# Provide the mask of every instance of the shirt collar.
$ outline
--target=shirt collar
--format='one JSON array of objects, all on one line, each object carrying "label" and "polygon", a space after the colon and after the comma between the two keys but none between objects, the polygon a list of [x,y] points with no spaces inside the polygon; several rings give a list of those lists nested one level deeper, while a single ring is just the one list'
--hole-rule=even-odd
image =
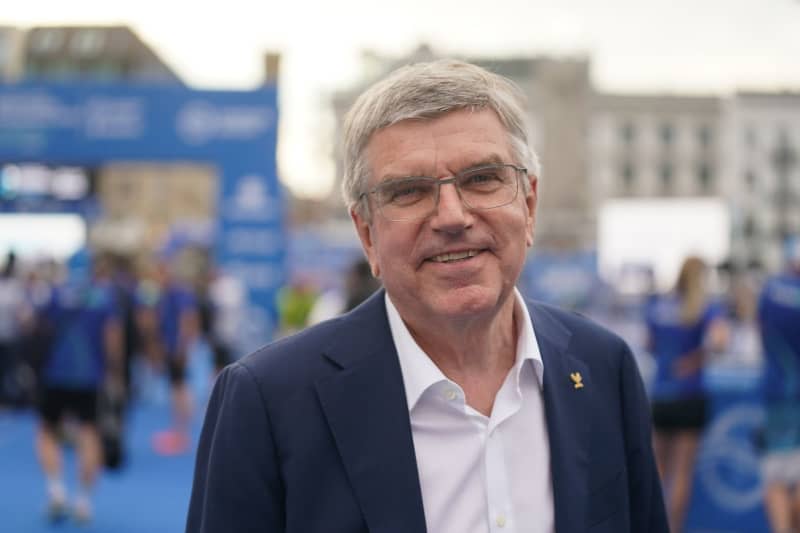
[{"label": "shirt collar", "polygon": [[[391,333],[399,358],[409,411],[413,409],[425,391],[435,384],[449,380],[418,345],[406,326],[388,294],[385,293],[385,302]],[[512,371],[519,372],[525,360],[531,360],[540,388],[543,382],[543,362],[529,313],[523,297],[515,287],[514,291],[515,305],[515,317],[518,321],[517,328],[518,333],[516,359]]]}]

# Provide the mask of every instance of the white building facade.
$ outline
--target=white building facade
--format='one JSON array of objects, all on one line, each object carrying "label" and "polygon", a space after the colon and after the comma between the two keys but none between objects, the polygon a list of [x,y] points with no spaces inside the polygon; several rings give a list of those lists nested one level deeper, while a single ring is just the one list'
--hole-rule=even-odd
[{"label": "white building facade", "polygon": [[[736,268],[780,269],[782,244],[788,235],[800,235],[800,93],[740,93],[732,95],[620,94],[596,92],[591,85],[589,60],[582,58],[558,58],[533,57],[512,59],[480,59],[472,61],[516,81],[529,97],[533,143],[542,161],[537,247],[555,250],[591,250],[597,246],[599,209],[608,202],[621,199],[721,199],[730,210],[730,264]],[[367,66],[370,81],[403,64],[433,60],[437,55],[424,46],[400,61],[371,56]],[[338,123],[364,86],[335,95],[333,101]]]},{"label": "white building facade", "polygon": [[728,179],[726,190],[734,217],[734,231],[732,245],[732,260],[736,263],[763,267],[773,271],[781,267],[783,246],[787,237],[794,235],[800,236],[800,93],[777,93],[737,93],[726,102],[725,121],[725,166]]}]

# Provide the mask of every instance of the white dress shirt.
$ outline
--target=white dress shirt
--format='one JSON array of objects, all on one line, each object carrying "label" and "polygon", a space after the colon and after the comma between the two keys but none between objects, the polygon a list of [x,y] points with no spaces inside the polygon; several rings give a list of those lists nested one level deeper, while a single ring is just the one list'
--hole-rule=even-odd
[{"label": "white dress shirt", "polygon": [[543,363],[527,308],[519,292],[515,290],[515,314],[518,334],[516,360],[496,396],[491,414],[488,418],[468,405],[462,388],[444,375],[414,340],[388,295],[385,300],[392,335],[399,357],[408,405],[427,528],[429,533],[554,533],[554,511],[548,437],[542,395]]}]

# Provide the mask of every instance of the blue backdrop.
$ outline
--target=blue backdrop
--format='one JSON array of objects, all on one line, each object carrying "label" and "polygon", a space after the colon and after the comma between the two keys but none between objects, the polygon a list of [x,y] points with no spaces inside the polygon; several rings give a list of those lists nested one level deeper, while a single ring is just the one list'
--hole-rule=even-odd
[{"label": "blue backdrop", "polygon": [[686,533],[703,533],[712,531],[722,533],[749,533],[768,532],[769,528],[763,504],[763,482],[760,471],[760,452],[757,446],[757,435],[762,425],[764,416],[760,393],[761,369],[740,367],[706,369],[704,377],[710,400],[710,423],[705,429],[695,469],[694,487],[686,525]]},{"label": "blue backdrop", "polygon": [[37,162],[64,165],[93,166],[111,161],[189,161],[210,163],[216,167],[219,177],[214,252],[217,263],[230,273],[241,278],[249,290],[250,309],[247,313],[245,349],[250,349],[269,339],[277,319],[275,295],[285,279],[285,244],[283,195],[277,179],[275,159],[277,120],[276,91],[273,86],[251,91],[195,91],[183,87],[104,84],[30,84],[0,85],[0,163]]}]

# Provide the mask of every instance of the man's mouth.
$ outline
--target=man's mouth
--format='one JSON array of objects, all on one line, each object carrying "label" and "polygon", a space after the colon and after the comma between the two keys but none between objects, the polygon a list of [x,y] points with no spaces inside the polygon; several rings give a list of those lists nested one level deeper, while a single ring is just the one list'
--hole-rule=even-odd
[{"label": "man's mouth", "polygon": [[428,260],[433,262],[442,263],[448,263],[466,260],[479,254],[482,250],[466,250],[464,251],[454,252],[442,254],[430,257]]}]

